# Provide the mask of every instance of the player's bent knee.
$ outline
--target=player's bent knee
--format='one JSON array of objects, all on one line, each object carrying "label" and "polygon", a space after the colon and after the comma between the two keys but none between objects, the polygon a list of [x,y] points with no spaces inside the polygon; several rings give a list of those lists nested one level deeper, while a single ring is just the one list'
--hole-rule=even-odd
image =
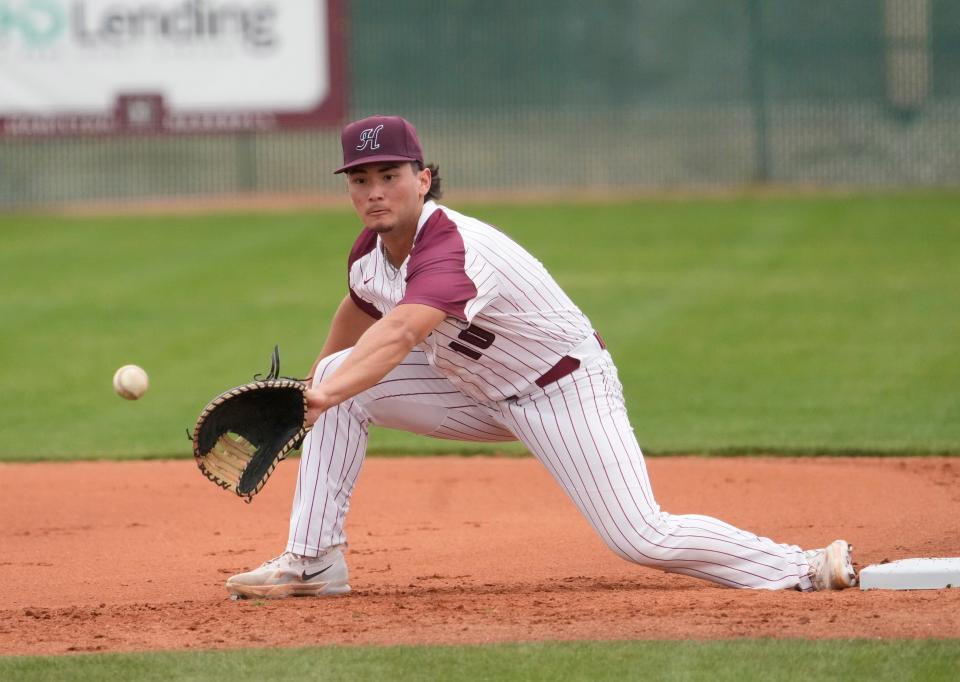
[{"label": "player's bent knee", "polygon": [[321,360],[316,367],[312,380],[311,387],[315,388],[335,371],[346,358],[352,348],[334,353]]},{"label": "player's bent knee", "polygon": [[611,537],[607,536],[603,538],[607,545],[615,554],[628,561],[644,566],[659,567],[676,558],[676,549],[664,546],[635,535],[627,537]]},{"label": "player's bent knee", "polygon": [[669,562],[670,560],[667,554],[659,551],[654,547],[645,546],[636,550],[625,553],[625,558],[633,563],[644,566],[653,567],[660,567]]}]

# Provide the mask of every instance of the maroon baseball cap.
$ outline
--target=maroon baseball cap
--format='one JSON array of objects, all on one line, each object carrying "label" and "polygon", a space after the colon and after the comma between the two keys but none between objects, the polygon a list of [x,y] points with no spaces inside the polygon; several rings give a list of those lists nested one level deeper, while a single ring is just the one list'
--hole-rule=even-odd
[{"label": "maroon baseball cap", "polygon": [[411,123],[399,116],[371,116],[348,124],[342,131],[343,165],[333,173],[341,173],[351,168],[365,164],[390,161],[417,161],[423,164],[423,155],[422,148],[415,129]]}]

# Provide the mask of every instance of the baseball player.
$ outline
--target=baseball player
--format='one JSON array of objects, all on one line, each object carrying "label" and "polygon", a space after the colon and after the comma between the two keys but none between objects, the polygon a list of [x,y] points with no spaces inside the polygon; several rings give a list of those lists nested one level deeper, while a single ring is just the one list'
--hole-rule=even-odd
[{"label": "baseball player", "polygon": [[252,571],[231,577],[225,587],[237,598],[343,594],[349,591],[344,524],[351,494],[365,456],[368,424],[400,429],[437,438],[485,442],[521,440],[564,490],[610,549],[626,560],[736,588],[820,590],[848,588],[857,582],[847,542],[839,539],[824,548],[809,551],[761,537],[705,515],[670,515],[658,506],[628,417],[616,368],[599,334],[538,260],[498,229],[437,203],[441,190],[437,166],[426,165],[417,132],[407,120],[394,116],[374,116],[348,124],[342,132],[343,165],[334,172],[344,174],[352,204],[363,226],[348,258],[348,291],[334,315],[328,337],[311,372],[308,421],[314,425],[304,441],[285,552]]}]

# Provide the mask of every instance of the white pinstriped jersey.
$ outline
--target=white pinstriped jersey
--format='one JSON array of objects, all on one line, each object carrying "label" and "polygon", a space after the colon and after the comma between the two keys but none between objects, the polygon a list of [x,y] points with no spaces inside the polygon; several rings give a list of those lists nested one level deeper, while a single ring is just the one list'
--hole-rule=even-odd
[{"label": "white pinstriped jersey", "polygon": [[502,232],[478,220],[429,201],[423,206],[412,251],[398,270],[385,257],[379,236],[365,228],[355,242],[348,261],[350,295],[359,307],[377,319],[402,303],[426,304],[447,312],[448,316],[420,345],[431,364],[464,393],[480,401],[498,401],[523,393],[562,358],[594,332],[590,322],[553,279],[540,262]]}]

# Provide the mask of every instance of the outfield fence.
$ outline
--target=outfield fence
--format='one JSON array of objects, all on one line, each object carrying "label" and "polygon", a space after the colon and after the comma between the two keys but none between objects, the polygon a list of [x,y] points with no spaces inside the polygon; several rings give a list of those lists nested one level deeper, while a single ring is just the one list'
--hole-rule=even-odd
[{"label": "outfield fence", "polygon": [[[955,186],[960,183],[960,0],[560,0],[520,2],[513,0],[344,0],[343,34],[349,119],[375,113],[400,113],[418,125],[429,160],[438,161],[450,191],[630,190],[774,183],[861,186]],[[340,156],[337,128],[304,131],[207,135],[31,138],[0,137],[0,208],[69,202],[254,193],[336,193],[342,188],[330,172]]]}]

